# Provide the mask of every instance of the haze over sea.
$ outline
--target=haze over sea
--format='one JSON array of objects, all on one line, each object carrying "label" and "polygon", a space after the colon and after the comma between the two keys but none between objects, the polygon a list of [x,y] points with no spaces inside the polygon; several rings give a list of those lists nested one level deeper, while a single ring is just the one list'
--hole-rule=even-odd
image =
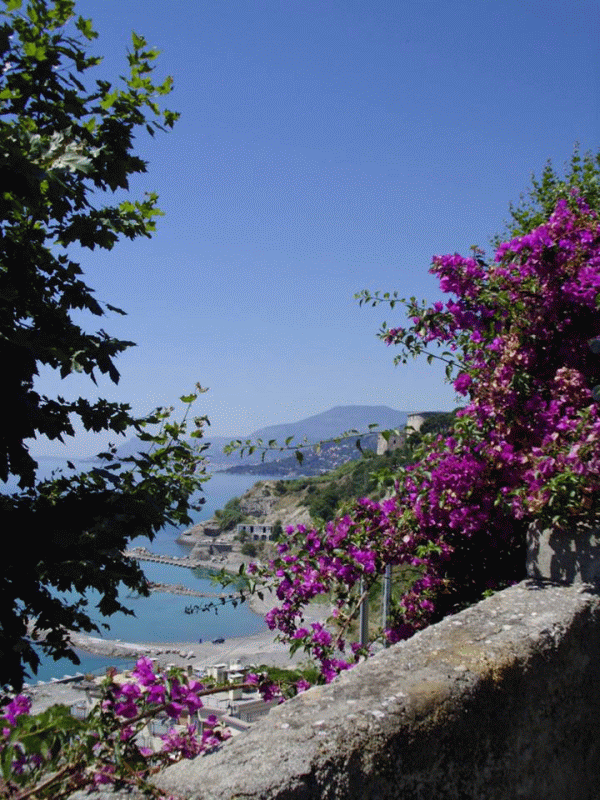
[{"label": "haze over sea", "polygon": [[[215,610],[186,615],[183,609],[193,603],[200,603],[202,599],[157,592],[144,599],[123,594],[123,603],[135,611],[135,617],[119,614],[107,619],[97,615],[96,622],[104,621],[110,625],[110,630],[93,636],[135,642],[174,642],[208,640],[222,636],[226,638],[250,635],[265,629],[264,620],[245,605],[234,608],[227,603]],[[203,494],[206,500],[200,511],[191,514],[194,523],[210,518],[216,509],[222,508],[229,499],[242,494],[261,477],[253,475],[234,475],[215,473],[204,485]],[[118,659],[95,656],[77,651],[82,663],[76,667],[67,658],[54,661],[50,658],[43,658],[37,675],[30,682],[81,672],[90,672],[100,670],[111,664],[125,663]],[[196,571],[174,566],[142,562],[142,566],[150,581],[184,585],[198,590],[215,593],[221,590],[209,580],[199,577]],[[133,541],[132,546],[141,545],[159,554],[176,556],[189,554],[189,548],[177,544],[175,540],[181,529],[166,525],[151,543],[142,537]],[[39,458],[40,476],[49,477],[53,469],[64,468],[64,460],[53,458]],[[92,463],[71,459],[77,469],[83,471],[92,467]],[[90,593],[89,609],[94,611],[94,593]],[[3,491],[11,491],[16,487],[8,484]]]}]

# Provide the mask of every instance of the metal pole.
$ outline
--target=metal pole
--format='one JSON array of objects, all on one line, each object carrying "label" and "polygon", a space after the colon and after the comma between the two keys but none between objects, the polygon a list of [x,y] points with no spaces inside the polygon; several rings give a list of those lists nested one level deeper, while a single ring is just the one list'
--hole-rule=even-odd
[{"label": "metal pole", "polygon": [[[388,626],[391,598],[391,565],[387,565],[385,569],[382,585],[382,626],[384,631]],[[389,642],[385,638],[385,646],[389,647]]]},{"label": "metal pole", "polygon": [[[360,632],[360,645],[365,648],[368,644],[368,596],[362,600],[360,607],[360,616],[359,620]],[[365,582],[364,578],[361,578],[360,583],[360,588],[359,590],[361,595],[365,592]]]}]

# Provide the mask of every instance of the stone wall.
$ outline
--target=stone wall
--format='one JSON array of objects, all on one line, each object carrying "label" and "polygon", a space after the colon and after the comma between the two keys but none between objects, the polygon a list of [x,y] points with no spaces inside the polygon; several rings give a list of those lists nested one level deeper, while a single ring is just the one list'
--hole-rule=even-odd
[{"label": "stone wall", "polygon": [[405,800],[591,800],[600,797],[600,598],[589,586],[565,587],[528,580],[504,591],[384,651],[325,686],[315,688],[274,709],[247,734],[230,742],[219,752],[173,766],[156,778],[157,785],[189,800],[365,800],[401,798]]}]

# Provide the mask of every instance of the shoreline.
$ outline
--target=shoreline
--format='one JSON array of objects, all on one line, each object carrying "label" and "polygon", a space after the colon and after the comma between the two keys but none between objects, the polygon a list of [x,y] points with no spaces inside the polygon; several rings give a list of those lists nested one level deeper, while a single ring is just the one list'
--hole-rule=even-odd
[{"label": "shoreline", "polygon": [[[102,638],[88,634],[71,632],[70,639],[74,649],[82,652],[107,658],[115,658],[115,666],[119,671],[126,668],[118,663],[120,659],[134,661],[143,656],[154,659],[159,669],[165,669],[171,666],[201,670],[212,665],[226,663],[237,663],[244,667],[265,665],[283,668],[298,666],[311,662],[309,658],[302,650],[290,655],[289,646],[277,640],[278,631],[266,629],[257,633],[225,639],[222,643],[184,641],[168,642],[161,641],[143,642],[133,642]],[[72,665],[71,679],[56,677],[45,683],[29,684],[25,690],[32,700],[32,713],[39,713],[55,703],[70,705],[81,700],[83,686],[87,683],[75,675],[79,667]],[[246,603],[252,612],[263,617],[279,602],[272,588],[262,587],[263,600],[255,594],[248,597]],[[224,570],[234,576],[238,575],[240,563],[248,560],[236,553],[231,557],[212,560],[202,559],[201,567],[214,571]],[[329,604],[311,604],[304,619],[307,624],[324,620],[331,612]],[[184,561],[180,566],[187,567]]]},{"label": "shoreline", "polygon": [[[81,632],[69,632],[70,641],[74,649],[82,652],[107,658],[134,660],[142,656],[153,658],[162,669],[170,666],[202,668],[230,660],[246,665],[251,664],[264,664],[282,667],[296,665],[307,661],[308,657],[300,650],[290,656],[289,646],[277,640],[278,631],[266,629],[257,633],[227,638],[222,642],[202,641],[153,641],[133,642],[116,639],[107,639]],[[263,588],[263,600],[253,594],[246,602],[253,613],[264,617],[278,602],[272,589]],[[305,624],[323,621],[330,613],[330,604],[310,604],[304,619]],[[55,683],[62,679],[55,677],[49,683]],[[77,670],[76,664],[72,669]]]},{"label": "shoreline", "polygon": [[[159,668],[164,669],[173,666],[200,670],[213,665],[233,662],[245,667],[262,665],[289,668],[309,663],[309,658],[302,650],[290,655],[288,645],[276,640],[277,632],[268,629],[259,633],[227,639],[217,645],[210,642],[144,642],[136,643],[102,639],[85,634],[71,633],[71,641],[75,649],[102,656],[135,660],[142,656],[153,658]],[[80,677],[74,676],[70,680],[53,679],[47,683],[29,686],[23,690],[32,700],[31,713],[38,714],[54,704],[73,705],[81,700],[88,683]],[[265,590],[265,600],[254,596],[252,610],[256,613],[265,614],[276,604],[271,590]],[[323,620],[331,612],[328,604],[316,604],[308,608],[309,614],[304,618],[307,624]]]},{"label": "shoreline", "polygon": [[[263,663],[276,666],[283,666],[301,663],[307,659],[304,653],[298,652],[291,656],[287,645],[276,640],[278,632],[267,629],[251,635],[232,637],[216,644],[210,641],[202,642],[165,642],[161,641],[136,643],[98,637],[74,632],[69,635],[74,648],[96,655],[120,658],[135,658],[143,655],[156,658],[160,665],[172,664],[183,666],[205,667],[228,660],[235,660],[243,664],[254,663],[258,664]],[[263,588],[264,600],[252,595],[247,602],[253,613],[263,616],[276,605],[277,601],[272,590]],[[330,612],[328,604],[313,604],[305,618],[306,623],[322,621]]]}]

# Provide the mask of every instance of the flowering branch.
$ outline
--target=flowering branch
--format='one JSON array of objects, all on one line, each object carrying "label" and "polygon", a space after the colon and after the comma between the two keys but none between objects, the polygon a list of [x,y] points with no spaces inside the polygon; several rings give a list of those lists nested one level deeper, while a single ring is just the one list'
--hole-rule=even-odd
[{"label": "flowering branch", "polygon": [[[600,507],[600,226],[597,215],[577,193],[559,201],[547,221],[523,235],[499,245],[489,264],[477,248],[471,258],[458,255],[434,256],[431,270],[451,297],[428,308],[412,299],[407,303],[395,293],[359,294],[361,303],[405,303],[412,328],[383,328],[385,342],[401,347],[400,361],[422,354],[447,362],[446,373],[458,393],[468,397],[468,405],[457,412],[453,428],[447,435],[425,435],[413,463],[397,472],[394,492],[380,503],[362,497],[346,513],[323,526],[289,528],[277,556],[266,567],[250,566],[257,583],[273,584],[279,604],[265,619],[294,650],[302,646],[321,666],[321,680],[329,681],[361,656],[360,643],[344,641],[356,611],[354,587],[363,576],[372,584],[391,564],[405,576],[400,598],[391,605],[388,627],[374,635],[392,642],[407,638],[425,626],[524,576],[525,530],[532,521],[559,527],[598,520]],[[309,601],[326,593],[334,598],[333,623],[345,622],[333,636],[322,623],[303,624]],[[449,350],[440,356],[426,348],[429,342]],[[350,647],[351,659],[337,658]]]}]

